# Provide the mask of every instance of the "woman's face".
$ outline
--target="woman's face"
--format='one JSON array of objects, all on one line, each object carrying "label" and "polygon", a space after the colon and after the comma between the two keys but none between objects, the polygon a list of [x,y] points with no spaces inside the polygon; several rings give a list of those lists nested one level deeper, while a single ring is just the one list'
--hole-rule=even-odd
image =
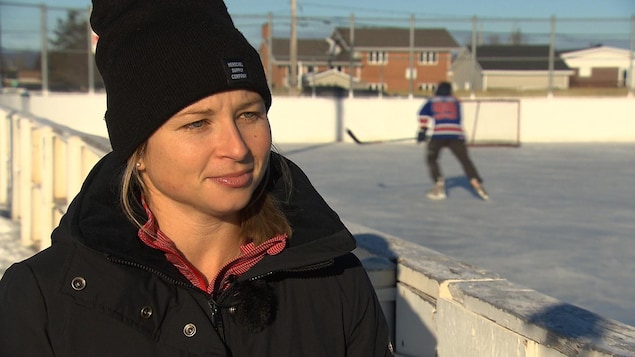
[{"label": "woman's face", "polygon": [[190,215],[212,216],[217,218],[234,217],[247,204],[266,172],[271,146],[271,133],[264,102],[259,94],[244,89],[213,94],[183,109],[168,120],[149,138],[138,168],[146,188],[146,198],[152,211],[175,212],[173,210]]}]

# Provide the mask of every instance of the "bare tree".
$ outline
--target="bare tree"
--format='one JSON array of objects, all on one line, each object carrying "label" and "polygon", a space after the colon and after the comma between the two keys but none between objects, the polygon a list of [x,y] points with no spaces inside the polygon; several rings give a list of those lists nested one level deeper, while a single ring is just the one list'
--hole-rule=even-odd
[{"label": "bare tree", "polygon": [[515,29],[511,32],[510,36],[509,41],[511,45],[521,45],[525,43],[525,37],[521,30],[519,29]]},{"label": "bare tree", "polygon": [[[49,85],[51,90],[66,91],[84,91],[88,90],[88,57],[91,50],[88,39],[88,26],[86,17],[74,9],[67,13],[66,19],[58,18],[56,27],[53,32],[55,36],[48,40],[51,46],[51,50],[49,54]],[[98,87],[102,81],[98,74],[96,74],[96,82]]]},{"label": "bare tree", "polygon": [[501,44],[501,40],[499,35],[497,34],[490,34],[489,36],[488,34],[487,41],[488,43],[493,45],[497,45]]}]

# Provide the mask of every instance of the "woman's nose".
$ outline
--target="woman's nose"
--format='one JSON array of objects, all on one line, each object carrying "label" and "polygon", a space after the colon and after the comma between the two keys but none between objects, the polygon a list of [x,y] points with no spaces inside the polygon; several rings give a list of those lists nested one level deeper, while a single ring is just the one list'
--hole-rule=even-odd
[{"label": "woman's nose", "polygon": [[219,140],[218,144],[218,149],[222,156],[229,157],[239,160],[244,158],[249,153],[249,149],[240,130],[232,119],[231,123],[224,124],[220,133],[220,138],[217,137],[216,140]]}]

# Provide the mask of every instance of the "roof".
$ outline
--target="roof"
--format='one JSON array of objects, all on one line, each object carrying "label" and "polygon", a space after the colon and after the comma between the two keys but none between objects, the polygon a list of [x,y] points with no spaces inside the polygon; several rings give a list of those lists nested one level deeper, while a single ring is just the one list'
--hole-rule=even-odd
[{"label": "roof", "polygon": [[368,84],[360,81],[359,79],[353,78],[349,75],[333,69],[316,73],[309,73],[305,74],[303,80],[307,87],[318,86],[349,88],[352,83],[354,89],[367,89]]},{"label": "roof", "polygon": [[562,57],[565,58],[582,57],[591,55],[604,54],[609,54],[613,56],[621,56],[625,58],[630,58],[630,51],[626,49],[615,47],[609,46],[599,45],[597,46],[589,47],[578,49],[567,50],[559,52]]},{"label": "roof", "polygon": [[[476,48],[477,61],[483,70],[549,70],[549,45],[481,45]],[[567,64],[559,57],[554,54],[555,58],[554,65],[554,70],[570,70]]]},{"label": "roof", "polygon": [[[347,51],[342,51],[334,56],[330,54],[330,44],[324,39],[297,39],[297,57],[299,61],[307,62],[316,61],[325,62],[329,61],[338,62],[348,62],[350,59],[349,55]],[[272,40],[273,54],[274,58],[278,61],[290,61],[290,38],[275,38]]]},{"label": "roof", "polygon": [[[372,48],[393,49],[397,48],[402,49],[410,47],[410,29],[406,28],[391,28],[385,27],[381,28],[376,27],[372,28],[354,28],[354,45],[356,49],[365,48]],[[441,49],[458,48],[459,46],[455,40],[447,30],[439,28],[418,28],[414,30],[414,48],[420,48]],[[336,28],[333,33],[332,37],[340,40],[345,47],[350,47],[350,28]]]}]

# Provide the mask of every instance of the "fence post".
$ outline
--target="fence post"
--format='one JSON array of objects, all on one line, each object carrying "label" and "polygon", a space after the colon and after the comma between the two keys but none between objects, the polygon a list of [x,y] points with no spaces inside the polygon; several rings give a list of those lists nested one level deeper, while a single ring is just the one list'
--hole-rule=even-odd
[{"label": "fence post", "polygon": [[267,71],[268,75],[267,77],[269,89],[273,91],[273,85],[275,80],[275,76],[273,70],[273,62],[274,58],[273,53],[274,49],[273,48],[273,16],[270,11],[268,14],[268,30],[266,36],[266,41],[268,50],[267,55]]},{"label": "fence post", "polygon": [[13,113],[10,117],[11,133],[12,138],[11,149],[11,161],[12,165],[11,169],[12,171],[11,176],[13,177],[11,191],[11,219],[18,222],[21,209],[20,194],[21,190],[20,189],[21,184],[20,175],[20,151],[19,118],[18,114]]},{"label": "fence post", "polygon": [[21,111],[24,113],[30,113],[31,108],[30,103],[31,105],[30,98],[30,93],[28,90],[24,90],[21,94],[20,96],[21,106]]},{"label": "fence post", "polygon": [[11,148],[10,146],[12,141],[10,135],[10,124],[11,126],[10,116],[4,110],[0,110],[2,117],[0,120],[0,206],[6,206],[8,209],[10,205],[9,196],[9,190],[11,187],[11,176],[10,172],[11,168]]},{"label": "fence post", "polygon": [[48,95],[49,86],[48,59],[48,52],[47,19],[47,6],[42,3],[41,8],[41,65],[42,95],[44,96]]},{"label": "fence post", "polygon": [[414,96],[414,82],[416,73],[414,66],[414,56],[415,34],[415,19],[412,13],[410,17],[409,42],[409,97],[411,100]]},{"label": "fence post", "polygon": [[72,135],[67,140],[67,181],[66,198],[67,208],[74,196],[80,191],[83,179],[83,159],[82,151],[83,141],[78,136]]},{"label": "fence post", "polygon": [[53,162],[52,166],[53,170],[53,187],[52,185],[54,207],[53,220],[58,223],[66,210],[67,200],[67,178],[69,174],[67,167],[67,150],[68,146],[65,139],[62,135],[57,135],[53,137],[53,153],[52,158]]},{"label": "fence post", "polygon": [[30,120],[25,118],[20,118],[19,123],[20,151],[18,168],[19,172],[20,190],[19,198],[20,204],[20,233],[22,245],[27,246],[32,245],[32,216],[31,212],[32,194],[32,158],[31,154],[32,144],[32,126]]},{"label": "fence post", "polygon": [[354,55],[355,50],[354,46],[355,36],[355,15],[351,13],[349,21],[349,40],[350,44],[349,61],[349,98],[354,98],[354,91],[353,87],[354,83],[353,79],[354,73],[354,63],[355,53]]},{"label": "fence post", "polygon": [[90,22],[91,7],[89,5],[87,12],[87,22],[86,20],[87,26],[86,30],[87,32],[87,61],[88,61],[87,65],[88,73],[87,72],[88,78],[88,94],[94,94],[95,90],[95,81],[94,60],[94,56],[92,48],[93,34],[92,28]]},{"label": "fence post", "polygon": [[471,54],[470,77],[470,98],[473,99],[475,98],[475,91],[477,64],[477,27],[478,23],[476,15],[472,19],[472,35]]},{"label": "fence post", "polygon": [[635,15],[631,17],[630,51],[630,65],[628,79],[628,84],[629,92],[628,96],[631,97],[635,96],[635,55]]},{"label": "fence post", "polygon": [[554,80],[555,58],[555,44],[556,20],[555,16],[552,16],[550,21],[551,25],[550,32],[549,58],[548,69],[548,96],[549,98],[553,97],[553,84]]},{"label": "fence post", "polygon": [[296,0],[291,0],[291,17],[290,44],[289,52],[290,54],[290,65],[289,84],[290,94],[294,96],[298,94],[298,75],[297,42],[297,27],[296,4]]},{"label": "fence post", "polygon": [[41,221],[35,223],[39,226],[40,240],[39,250],[49,247],[51,243],[50,235],[54,227],[55,223],[53,219],[53,211],[55,207],[53,189],[54,180],[53,175],[54,170],[53,163],[53,131],[51,127],[46,126],[39,129],[41,141],[39,157],[40,155],[40,193],[41,201],[38,209],[42,210],[40,215]]}]

